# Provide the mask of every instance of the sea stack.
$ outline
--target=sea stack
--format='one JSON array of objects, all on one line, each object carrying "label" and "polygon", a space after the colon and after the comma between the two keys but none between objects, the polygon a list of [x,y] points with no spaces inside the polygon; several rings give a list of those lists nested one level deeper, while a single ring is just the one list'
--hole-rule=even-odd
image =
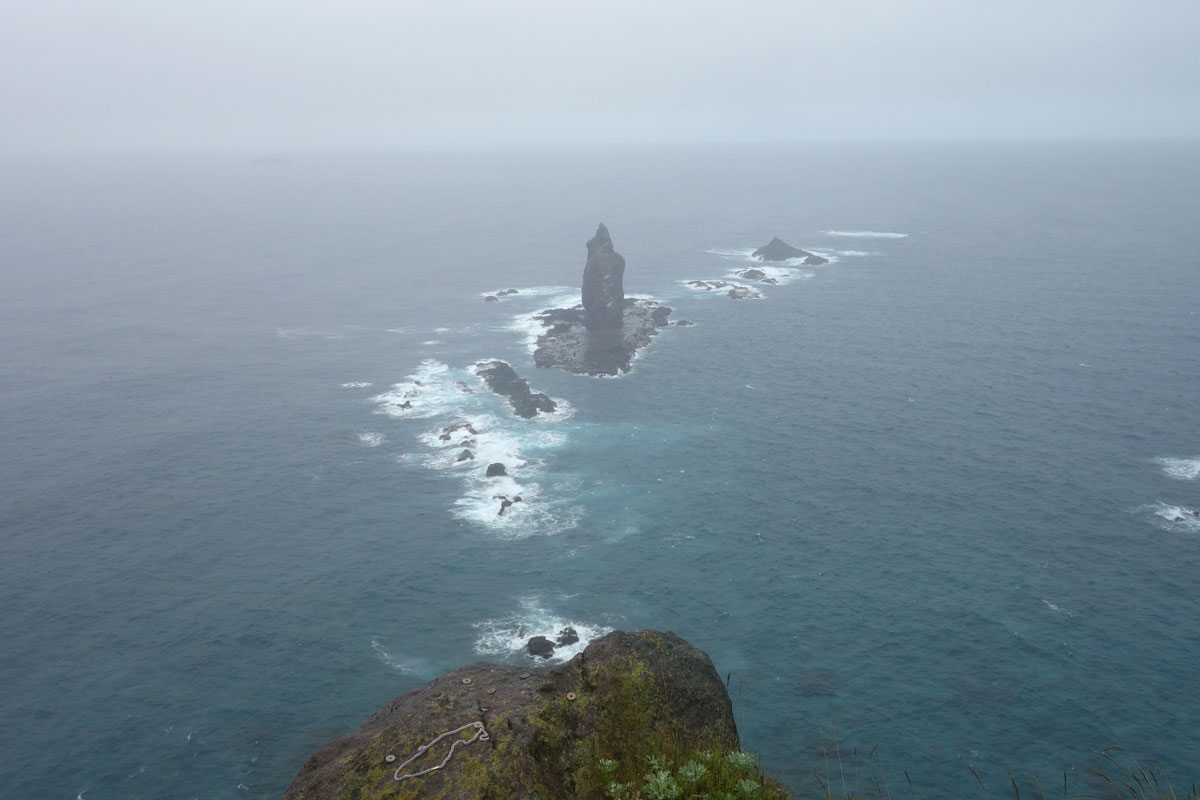
[{"label": "sea stack", "polygon": [[623,277],[625,266],[625,259],[614,250],[612,241],[606,226],[601,222],[594,237],[586,243],[588,255],[585,267],[582,288],[582,299],[585,312],[585,326],[589,332],[607,332],[618,331],[622,328],[624,299],[623,286]]},{"label": "sea stack", "polygon": [[585,266],[582,287],[582,303],[570,308],[547,309],[533,316],[546,330],[538,337],[533,356],[538,367],[558,367],[573,373],[597,376],[613,376],[629,371],[632,359],[638,350],[648,345],[659,329],[668,325],[671,309],[654,300],[638,298],[625,298],[623,288],[625,259],[614,250],[606,225],[600,224],[594,237],[587,242],[588,257]]}]

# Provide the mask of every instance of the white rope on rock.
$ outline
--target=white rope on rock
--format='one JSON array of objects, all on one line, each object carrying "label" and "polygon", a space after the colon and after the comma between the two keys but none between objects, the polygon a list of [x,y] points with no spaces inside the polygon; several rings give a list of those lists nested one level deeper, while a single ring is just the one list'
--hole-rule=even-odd
[{"label": "white rope on rock", "polygon": [[[398,782],[405,779],[419,777],[440,769],[446,765],[456,750],[460,745],[468,745],[476,741],[488,741],[490,737],[486,730],[482,721],[477,721],[466,724],[455,729],[441,734],[426,744],[418,747],[417,751],[399,766],[394,773],[394,780]],[[413,761],[423,755],[432,747],[445,737],[458,734],[471,728],[475,728],[476,732],[469,740],[458,739],[452,744],[448,753],[441,763],[421,771],[413,773],[401,775],[401,771]]]}]

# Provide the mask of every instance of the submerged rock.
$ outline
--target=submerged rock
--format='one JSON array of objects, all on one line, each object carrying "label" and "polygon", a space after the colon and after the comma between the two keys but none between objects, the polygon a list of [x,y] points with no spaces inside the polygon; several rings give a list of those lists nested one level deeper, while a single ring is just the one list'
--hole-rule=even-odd
[{"label": "submerged rock", "polygon": [[483,378],[492,391],[507,398],[517,415],[529,419],[534,417],[539,413],[553,413],[558,405],[545,394],[532,392],[526,380],[520,377],[510,365],[503,361],[494,360],[489,362],[481,362],[475,366],[475,373]]},{"label": "submerged rock", "polygon": [[776,262],[794,259],[803,258],[806,265],[818,265],[828,263],[828,259],[792,246],[774,236],[768,244],[755,250],[751,257],[764,262]]},{"label": "submerged rock", "polygon": [[711,291],[726,289],[726,296],[732,299],[759,299],[763,297],[762,293],[753,287],[745,286],[721,280],[708,281],[704,280],[691,280],[686,283],[693,288]]},{"label": "submerged rock", "polygon": [[465,430],[472,435],[478,435],[478,431],[473,426],[470,422],[460,421],[444,427],[438,439],[442,441],[450,441],[454,433],[461,430]]},{"label": "submerged rock", "polygon": [[452,800],[537,797],[546,800],[600,796],[603,788],[581,785],[599,753],[619,761],[639,759],[648,753],[702,749],[728,750],[740,747],[730,699],[708,656],[673,633],[618,631],[591,643],[584,652],[563,665],[536,668],[477,664],[459,669],[384,705],[354,732],[325,746],[308,760],[284,795],[284,800],[414,796]]}]

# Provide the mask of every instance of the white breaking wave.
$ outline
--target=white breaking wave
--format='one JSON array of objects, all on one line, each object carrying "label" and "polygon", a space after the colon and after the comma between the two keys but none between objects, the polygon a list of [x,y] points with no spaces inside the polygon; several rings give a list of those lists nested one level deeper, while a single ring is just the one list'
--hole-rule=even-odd
[{"label": "white breaking wave", "polygon": [[743,299],[763,299],[763,293],[754,286],[736,281],[721,280],[717,281],[700,279],[680,280],[679,283],[692,291],[715,295],[728,296],[729,292],[735,290],[740,294],[744,295]]},{"label": "white breaking wave", "polygon": [[[479,634],[474,647],[478,654],[491,657],[523,658],[536,663],[560,663],[568,660],[583,650],[591,641],[613,631],[610,627],[570,620],[560,616],[541,606],[536,599],[527,598],[520,600],[521,610],[505,617],[486,620],[474,625]],[[526,646],[529,639],[541,635],[554,642],[564,629],[573,627],[580,640],[573,644],[556,647],[552,656],[544,659],[528,655]]]},{"label": "white breaking wave", "polygon": [[395,670],[401,672],[409,672],[410,668],[405,664],[399,661],[392,656],[376,638],[372,638],[371,643],[372,648],[383,663]]},{"label": "white breaking wave", "polygon": [[[572,417],[574,411],[570,404],[556,398],[557,410],[551,414],[539,414],[531,421],[514,416],[506,399],[491,392],[482,379],[469,369],[455,370],[440,362],[428,359],[408,379],[375,398],[379,413],[402,418],[437,419],[437,425],[416,437],[425,447],[422,452],[402,454],[399,460],[461,477],[463,490],[451,509],[453,516],[503,538],[520,538],[536,534],[551,535],[577,526],[580,510],[573,502],[574,494],[565,495],[543,479],[545,465],[539,456],[566,443],[567,434],[551,426]],[[488,478],[485,470],[493,463],[504,464],[507,475]]]},{"label": "white breaking wave", "polygon": [[816,277],[814,272],[785,266],[769,266],[756,264],[756,266],[732,270],[725,275],[725,279],[746,280],[762,283],[762,279],[748,277],[742,274],[752,269],[758,270],[778,285],[785,285],[797,280],[808,280]]},{"label": "white breaking wave", "polygon": [[1200,476],[1200,458],[1173,458],[1164,457],[1155,460],[1169,477],[1178,480],[1193,480]]},{"label": "white breaking wave", "polygon": [[1062,613],[1073,618],[1074,614],[1060,607],[1051,601],[1049,600],[1043,599],[1043,603],[1051,610],[1058,613]]},{"label": "white breaking wave", "polygon": [[871,238],[907,238],[909,234],[905,233],[872,231],[868,230],[845,231],[833,230],[826,230],[821,232],[826,235],[844,237]]},{"label": "white breaking wave", "polygon": [[[711,254],[718,255],[727,260],[733,261],[746,262],[762,269],[764,263],[753,257],[756,248],[743,248],[721,249],[715,248],[704,251]],[[795,258],[769,262],[777,267],[797,267],[804,266],[805,256]],[[838,260],[835,256],[839,251],[831,250],[823,251],[816,248],[812,248],[807,251],[829,259],[830,263],[834,263]]]},{"label": "white breaking wave", "polygon": [[[537,340],[546,330],[546,326],[537,317],[546,311],[552,309],[574,308],[582,305],[582,296],[580,291],[570,293],[558,294],[551,299],[547,305],[534,311],[513,316],[505,329],[523,334],[528,352],[532,354],[536,349]],[[558,289],[562,287],[545,287]]]},{"label": "white breaking wave", "polygon": [[[501,300],[528,298],[562,295],[572,291],[571,287],[561,286],[539,286],[519,288],[509,286],[499,289],[479,293],[480,298],[491,296]],[[506,294],[500,294],[515,288],[517,291]]]},{"label": "white breaking wave", "polygon": [[365,446],[372,447],[379,447],[385,440],[384,434],[373,432],[361,432],[357,434],[358,438]]},{"label": "white breaking wave", "polygon": [[1200,532],[1200,512],[1190,508],[1160,502],[1145,508],[1152,512],[1157,525],[1166,530],[1185,532]]},{"label": "white breaking wave", "polygon": [[[424,360],[418,369],[404,381],[396,384],[388,391],[372,398],[378,405],[378,413],[396,417],[427,418],[451,413],[463,403],[463,395],[480,390],[481,386],[473,387],[464,380],[453,374],[448,365],[433,359]],[[477,384],[483,383],[472,375],[470,380]]]},{"label": "white breaking wave", "polygon": [[[564,433],[544,427],[531,428],[522,423],[508,424],[491,414],[460,415],[454,420],[469,425],[451,433],[449,439],[443,439],[445,426],[427,432],[418,438],[431,450],[419,460],[428,469],[462,473],[463,493],[455,502],[452,513],[456,518],[485,528],[500,538],[521,538],[536,534],[550,535],[577,527],[580,510],[568,501],[555,500],[555,494],[546,492],[538,478],[546,466],[537,453],[561,446],[568,440]],[[486,477],[487,466],[494,463],[504,464],[505,476]],[[468,449],[474,458],[457,460]],[[501,512],[504,499],[513,502]]]},{"label": "white breaking wave", "polygon": [[736,260],[752,260],[752,255],[756,248],[735,248],[729,249],[713,248],[705,251],[705,252]]},{"label": "white breaking wave", "polygon": [[373,382],[359,381],[354,381],[350,382],[346,382],[339,385],[343,388],[368,388],[373,386]]}]

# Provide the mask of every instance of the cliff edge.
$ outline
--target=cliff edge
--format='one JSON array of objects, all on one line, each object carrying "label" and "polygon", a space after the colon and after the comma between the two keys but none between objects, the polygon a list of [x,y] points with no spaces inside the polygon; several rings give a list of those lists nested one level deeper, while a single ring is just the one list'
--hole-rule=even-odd
[{"label": "cliff edge", "polygon": [[739,742],[730,699],[708,656],[671,632],[614,632],[594,642],[568,663],[544,668],[476,664],[456,670],[383,706],[354,732],[325,746],[308,760],[284,795],[284,800],[331,800],[335,798],[520,798],[530,800],[601,797],[596,771],[599,759],[629,760],[669,748],[738,749]]}]

